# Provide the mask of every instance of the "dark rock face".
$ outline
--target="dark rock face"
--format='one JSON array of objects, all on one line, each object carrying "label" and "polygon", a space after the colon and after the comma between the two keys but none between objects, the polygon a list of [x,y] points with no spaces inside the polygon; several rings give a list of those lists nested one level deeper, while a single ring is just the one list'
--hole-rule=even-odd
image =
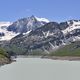
[{"label": "dark rock face", "polygon": [[71,37],[73,37],[80,36],[80,29],[75,29],[70,32],[65,36],[66,38],[67,39]]},{"label": "dark rock face", "polygon": [[5,34],[2,32],[0,32],[0,37],[4,36]]},{"label": "dark rock face", "polygon": [[61,30],[65,30],[68,26],[69,28],[69,24],[66,22],[61,22],[60,24],[60,28]]}]

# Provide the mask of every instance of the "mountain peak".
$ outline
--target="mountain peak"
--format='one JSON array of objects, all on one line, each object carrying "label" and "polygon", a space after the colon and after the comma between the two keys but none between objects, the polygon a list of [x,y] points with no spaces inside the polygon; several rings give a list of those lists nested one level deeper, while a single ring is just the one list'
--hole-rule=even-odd
[{"label": "mountain peak", "polygon": [[31,17],[25,18],[20,19],[15,22],[7,28],[9,32],[10,31],[11,31],[19,33],[24,33],[28,31],[35,30],[35,29],[40,27],[44,25],[49,22],[47,19],[42,18],[38,18],[33,15]]},{"label": "mountain peak", "polygon": [[50,22],[48,19],[44,18],[40,18],[36,16],[32,15],[31,17],[28,17],[29,19],[36,20],[40,22],[46,22],[46,23]]},{"label": "mountain peak", "polygon": [[28,17],[29,19],[36,20],[36,18],[33,14],[32,16]]},{"label": "mountain peak", "polygon": [[31,18],[35,18],[34,14],[33,16],[32,14]]}]

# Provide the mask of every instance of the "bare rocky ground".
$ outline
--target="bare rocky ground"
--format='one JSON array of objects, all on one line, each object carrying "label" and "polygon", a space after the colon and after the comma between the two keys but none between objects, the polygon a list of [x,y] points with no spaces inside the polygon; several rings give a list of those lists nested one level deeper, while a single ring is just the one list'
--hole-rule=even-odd
[{"label": "bare rocky ground", "polygon": [[0,66],[7,64],[9,64],[13,61],[9,59],[5,57],[6,58],[0,58]]}]

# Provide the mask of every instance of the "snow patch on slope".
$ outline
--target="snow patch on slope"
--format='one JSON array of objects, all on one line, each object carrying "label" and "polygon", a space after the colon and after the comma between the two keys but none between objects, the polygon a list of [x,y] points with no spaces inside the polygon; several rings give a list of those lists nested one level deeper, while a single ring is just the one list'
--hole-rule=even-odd
[{"label": "snow patch on slope", "polygon": [[53,31],[52,34],[50,31],[44,32],[42,31],[43,34],[46,39],[48,36],[53,36],[54,35]]},{"label": "snow patch on slope", "polygon": [[42,21],[47,23],[50,22],[49,20],[45,18],[41,18],[35,17],[38,21]]},{"label": "snow patch on slope", "polygon": [[7,27],[13,23],[10,22],[0,22],[0,27],[3,26],[7,26]]},{"label": "snow patch on slope", "polygon": [[1,36],[0,39],[0,41],[7,40],[9,40],[18,35],[20,33],[17,33],[17,34],[11,31],[7,31],[7,29],[1,29],[0,27],[0,32],[5,34],[3,35],[5,36]]},{"label": "snow patch on slope", "polygon": [[65,34],[66,34],[72,31],[72,30],[79,29],[80,29],[80,21],[76,22],[77,21],[73,21],[73,24],[64,30],[61,31]]},{"label": "snow patch on slope", "polygon": [[[6,40],[6,41],[10,40],[14,37],[18,35],[18,32],[17,34],[13,32],[7,32],[6,31],[5,36],[0,37],[0,41],[2,41]],[[7,34],[6,35],[6,33],[7,33]]]},{"label": "snow patch on slope", "polygon": [[10,40],[11,39],[20,33],[17,33],[17,34],[11,31],[7,31],[7,27],[13,23],[9,22],[0,22],[0,33],[4,33],[4,36],[0,36],[0,41],[6,40]]},{"label": "snow patch on slope", "polygon": [[32,30],[29,31],[25,33],[23,33],[24,36],[29,34]]}]

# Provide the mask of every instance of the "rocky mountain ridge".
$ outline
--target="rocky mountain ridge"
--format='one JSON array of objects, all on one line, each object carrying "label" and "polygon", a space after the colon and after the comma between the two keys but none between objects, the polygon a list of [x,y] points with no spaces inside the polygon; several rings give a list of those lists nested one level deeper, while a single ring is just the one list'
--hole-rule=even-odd
[{"label": "rocky mountain ridge", "polygon": [[29,34],[24,34],[26,35],[21,34],[17,36],[12,39],[11,39],[10,43],[10,47],[14,48],[12,47],[14,46],[19,48],[17,49],[23,49],[23,52],[21,53],[27,54],[36,53],[36,51],[41,53],[44,52],[48,54],[48,53],[56,50],[63,46],[68,45],[75,41],[79,41],[80,39],[80,21],[76,20],[71,20],[69,21],[60,23],[54,22],[50,22],[40,27],[35,29],[35,30],[30,31]]},{"label": "rocky mountain ridge", "polygon": [[21,19],[15,22],[7,27],[7,31],[12,32],[16,34],[18,34],[12,38],[8,43],[9,44],[4,44],[4,46],[3,47],[7,49],[9,51],[13,53],[20,54],[42,54],[46,53],[44,54],[49,54],[49,53],[57,50],[62,47],[66,45],[68,45],[76,41],[80,41],[80,20],[70,20],[63,22],[59,23],[57,22],[51,22],[47,21],[47,23],[45,19],[45,21],[41,19],[40,20],[33,16],[30,17]]}]

